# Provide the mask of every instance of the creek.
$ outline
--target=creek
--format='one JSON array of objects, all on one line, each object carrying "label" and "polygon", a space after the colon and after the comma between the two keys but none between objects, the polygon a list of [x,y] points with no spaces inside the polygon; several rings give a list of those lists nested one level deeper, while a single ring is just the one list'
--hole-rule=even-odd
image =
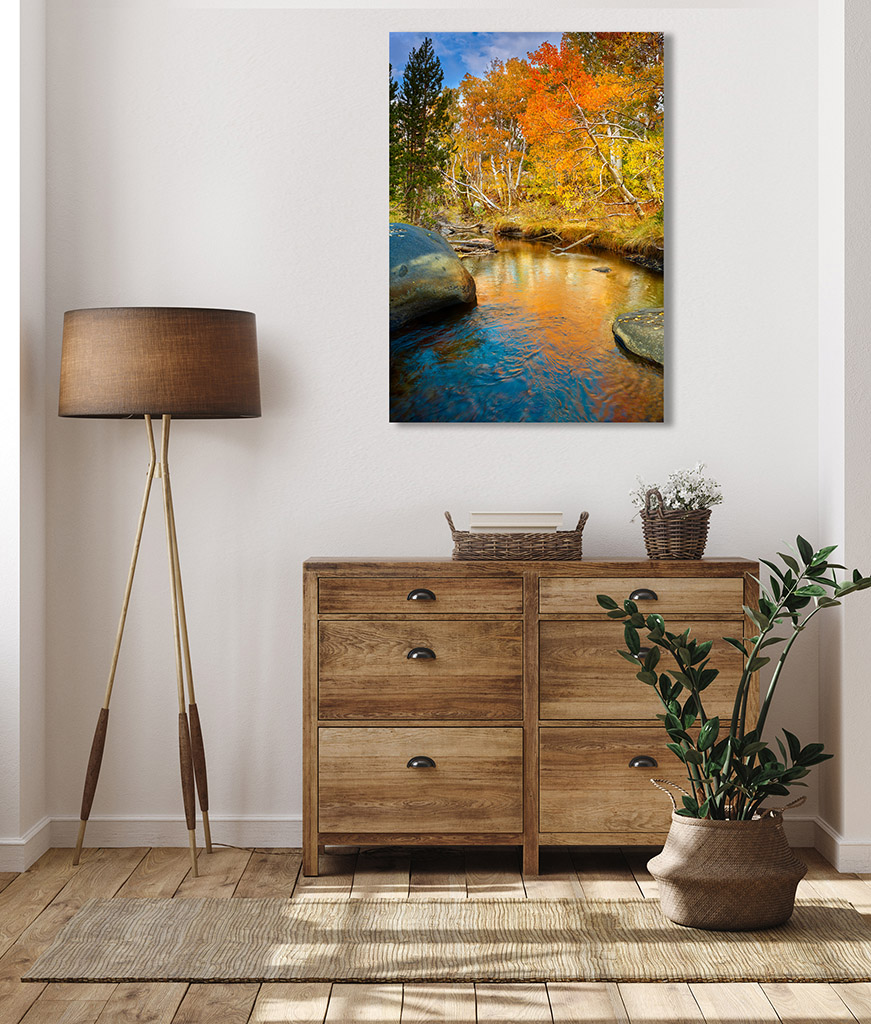
[{"label": "creek", "polygon": [[615,341],[610,325],[618,314],[663,305],[663,276],[608,252],[582,250],[556,257],[549,243],[497,239],[497,254],[464,259],[463,263],[475,279],[478,298],[476,306],[450,308],[418,320],[391,338],[390,375],[391,421],[486,422],[602,422],[660,421],[663,417],[663,368],[626,353]]}]

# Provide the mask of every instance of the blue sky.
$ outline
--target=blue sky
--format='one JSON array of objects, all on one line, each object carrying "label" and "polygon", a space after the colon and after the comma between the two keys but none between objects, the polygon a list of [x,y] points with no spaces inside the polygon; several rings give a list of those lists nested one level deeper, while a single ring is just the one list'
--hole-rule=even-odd
[{"label": "blue sky", "polygon": [[449,33],[421,33],[390,33],[390,59],[396,80],[400,81],[410,51],[420,45],[428,35],[432,40],[434,49],[440,61],[444,72],[444,85],[455,88],[468,72],[477,77],[483,73],[494,59],[506,60],[512,57],[526,58],[528,52],[535,50],[546,40],[559,45],[562,33],[479,32]]}]

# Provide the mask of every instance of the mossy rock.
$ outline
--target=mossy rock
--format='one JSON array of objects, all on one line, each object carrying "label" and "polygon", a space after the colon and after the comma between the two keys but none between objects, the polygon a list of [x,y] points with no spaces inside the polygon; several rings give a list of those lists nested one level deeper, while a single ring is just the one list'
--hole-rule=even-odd
[{"label": "mossy rock", "polygon": [[390,330],[394,331],[420,316],[452,305],[470,303],[476,301],[476,289],[474,280],[449,244],[437,232],[404,223],[390,223]]},{"label": "mossy rock", "polygon": [[612,325],[613,334],[618,343],[633,354],[660,365],[664,364],[664,308],[648,308],[620,315],[614,321]]}]

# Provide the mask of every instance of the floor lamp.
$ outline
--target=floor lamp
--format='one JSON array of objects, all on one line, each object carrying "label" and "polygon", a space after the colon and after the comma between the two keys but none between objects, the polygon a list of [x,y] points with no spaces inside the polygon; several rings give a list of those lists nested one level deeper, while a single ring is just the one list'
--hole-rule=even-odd
[{"label": "floor lamp", "polygon": [[[253,313],[233,310],[166,307],[121,307],[71,310],[64,317],[59,404],[60,417],[144,418],[150,455],[145,486],[104,699],[96,727],[86,773],[74,862],[78,865],[103,756],[110,703],[147,508],[155,472],[162,484],[175,653],[181,781],[193,876],[197,874],[195,789],[202,813],[206,852],[211,852],[205,752],[194,690],[168,460],[171,419],[256,417],[261,415],[255,317]],[[159,456],[151,420],[161,419]]]}]

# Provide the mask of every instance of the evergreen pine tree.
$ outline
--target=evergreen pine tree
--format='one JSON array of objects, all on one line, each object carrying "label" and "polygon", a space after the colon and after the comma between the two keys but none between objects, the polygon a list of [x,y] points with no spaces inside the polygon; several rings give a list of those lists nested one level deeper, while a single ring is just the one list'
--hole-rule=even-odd
[{"label": "evergreen pine tree", "polygon": [[407,222],[418,225],[437,202],[442,180],[441,170],[446,166],[449,154],[446,144],[449,122],[449,96],[443,89],[443,73],[440,62],[434,51],[431,39],[427,37],[418,48],[411,51],[403,75],[402,82],[391,101],[391,194],[398,199]]}]

